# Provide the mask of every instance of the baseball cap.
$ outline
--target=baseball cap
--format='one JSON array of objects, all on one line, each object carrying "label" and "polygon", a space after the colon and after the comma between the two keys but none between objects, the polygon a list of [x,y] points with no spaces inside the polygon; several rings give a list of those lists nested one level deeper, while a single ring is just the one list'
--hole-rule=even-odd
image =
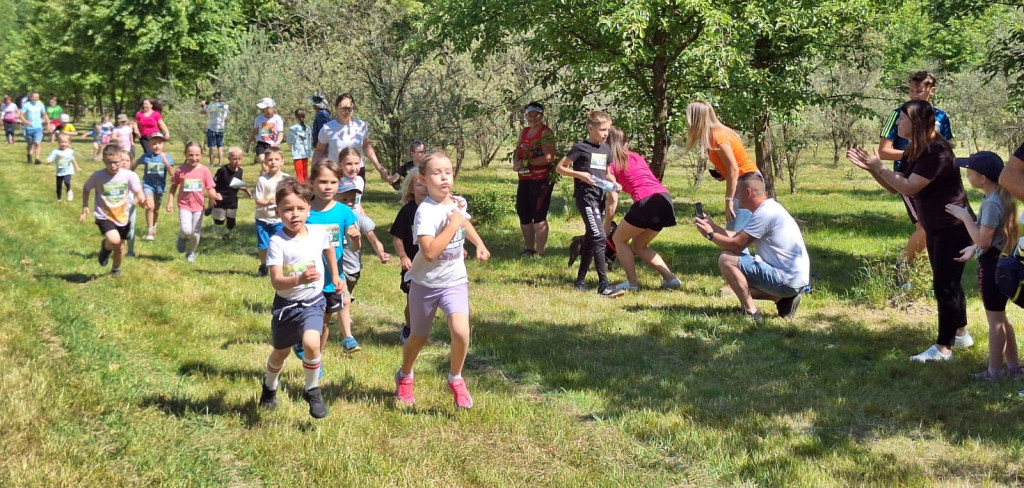
[{"label": "baseball cap", "polygon": [[355,191],[361,194],[363,192],[361,184],[360,186],[357,182],[350,178],[342,178],[340,182],[336,193],[340,194],[345,193],[351,191]]},{"label": "baseball cap", "polygon": [[275,101],[271,97],[263,97],[261,101],[256,104],[258,108],[263,109],[276,107]]},{"label": "baseball cap", "polygon": [[127,115],[122,113],[117,115],[116,120],[119,122],[127,121],[128,119]]},{"label": "baseball cap", "polygon": [[165,135],[160,132],[156,132],[151,134],[147,137],[151,140],[156,139],[166,140],[167,138]]},{"label": "baseball cap", "polygon": [[992,181],[997,182],[1004,166],[1003,160],[995,153],[988,151],[981,151],[971,155],[967,158],[956,158],[956,164],[960,167],[974,170]]}]

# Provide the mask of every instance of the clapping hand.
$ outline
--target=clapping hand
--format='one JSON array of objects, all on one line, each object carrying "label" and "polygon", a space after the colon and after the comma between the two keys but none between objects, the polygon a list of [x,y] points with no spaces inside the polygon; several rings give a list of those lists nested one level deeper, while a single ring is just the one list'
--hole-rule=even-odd
[{"label": "clapping hand", "polygon": [[882,162],[877,153],[877,148],[872,146],[872,151],[870,155],[863,148],[850,148],[847,152],[847,158],[856,166],[860,168],[873,173],[881,170],[882,166]]}]

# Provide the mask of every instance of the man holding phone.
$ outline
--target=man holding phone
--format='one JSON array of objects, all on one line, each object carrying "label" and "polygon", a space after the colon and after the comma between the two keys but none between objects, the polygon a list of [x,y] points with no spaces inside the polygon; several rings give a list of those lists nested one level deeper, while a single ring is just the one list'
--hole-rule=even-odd
[{"label": "man holding phone", "polygon": [[[769,300],[775,302],[779,316],[783,318],[793,317],[800,302],[800,295],[809,283],[810,273],[809,258],[800,229],[790,214],[775,200],[767,197],[763,180],[758,173],[748,173],[739,176],[736,193],[740,207],[753,213],[744,227],[734,232],[717,225],[704,214],[700,204],[696,205],[694,225],[706,238],[723,250],[719,257],[719,268],[728,285],[736,295],[748,316],[757,323],[763,319],[754,299]],[[756,244],[757,256],[749,254],[748,246]]]}]

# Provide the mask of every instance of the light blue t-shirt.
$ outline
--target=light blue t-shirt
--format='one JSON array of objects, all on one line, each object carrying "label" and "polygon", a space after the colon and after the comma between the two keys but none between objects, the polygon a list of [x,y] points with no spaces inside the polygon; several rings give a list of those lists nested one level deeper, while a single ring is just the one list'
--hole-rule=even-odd
[{"label": "light blue t-shirt", "polygon": [[45,105],[40,102],[36,102],[28,101],[23,104],[22,111],[29,125],[26,129],[42,129],[42,116],[45,112]]},{"label": "light blue t-shirt", "polygon": [[57,149],[53,149],[46,159],[48,163],[55,163],[56,167],[56,176],[61,177],[59,176],[75,175],[74,161],[75,151],[71,147],[65,150]]},{"label": "light blue t-shirt", "polygon": [[157,193],[164,193],[166,185],[166,170],[163,157],[171,166],[175,165],[170,155],[166,153],[162,153],[158,155],[153,153],[146,153],[137,160],[137,164],[143,166],[143,184],[144,188],[148,188]]},{"label": "light blue t-shirt", "polygon": [[[340,260],[348,240],[345,235],[345,229],[356,223],[358,218],[350,208],[343,204],[335,202],[332,208],[326,211],[319,211],[311,210],[307,220],[308,225],[322,225],[327,231],[328,236],[333,247],[341,278],[345,279]],[[330,293],[335,291],[328,263],[324,263],[325,273],[324,292]]]}]

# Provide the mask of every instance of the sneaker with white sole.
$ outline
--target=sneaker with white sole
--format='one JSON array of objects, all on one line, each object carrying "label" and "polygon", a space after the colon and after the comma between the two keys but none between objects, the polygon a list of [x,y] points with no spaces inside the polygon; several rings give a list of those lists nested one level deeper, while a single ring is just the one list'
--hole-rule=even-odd
[{"label": "sneaker with white sole", "polygon": [[629,292],[639,292],[639,286],[631,284],[627,281],[628,282],[622,282],[612,288],[618,290]]},{"label": "sneaker with white sole", "polygon": [[931,362],[948,361],[952,359],[952,350],[950,353],[943,355],[938,349],[936,345],[933,345],[921,353],[910,357],[911,362],[915,362],[924,363]]},{"label": "sneaker with white sole", "polygon": [[682,284],[678,277],[675,277],[669,280],[664,280],[659,288],[666,289],[675,290],[680,288]]},{"label": "sneaker with white sole", "polygon": [[400,368],[395,374],[396,395],[396,399],[400,402],[406,405],[412,405],[415,403],[414,390],[414,378],[411,374],[406,376],[402,377]]},{"label": "sneaker with white sole", "polygon": [[192,263],[196,262],[195,261],[195,254],[193,253],[188,253],[186,256],[186,258],[187,262]]},{"label": "sneaker with white sole", "polygon": [[954,347],[961,348],[969,348],[973,346],[974,342],[973,338],[969,332],[965,332],[965,334],[961,336],[955,336]]},{"label": "sneaker with white sole", "polygon": [[608,298],[617,298],[625,295],[627,291],[613,287],[610,286],[598,291],[598,296]]},{"label": "sneaker with white sole", "polygon": [[67,192],[66,198],[69,202],[73,200],[73,191],[69,189]]}]

